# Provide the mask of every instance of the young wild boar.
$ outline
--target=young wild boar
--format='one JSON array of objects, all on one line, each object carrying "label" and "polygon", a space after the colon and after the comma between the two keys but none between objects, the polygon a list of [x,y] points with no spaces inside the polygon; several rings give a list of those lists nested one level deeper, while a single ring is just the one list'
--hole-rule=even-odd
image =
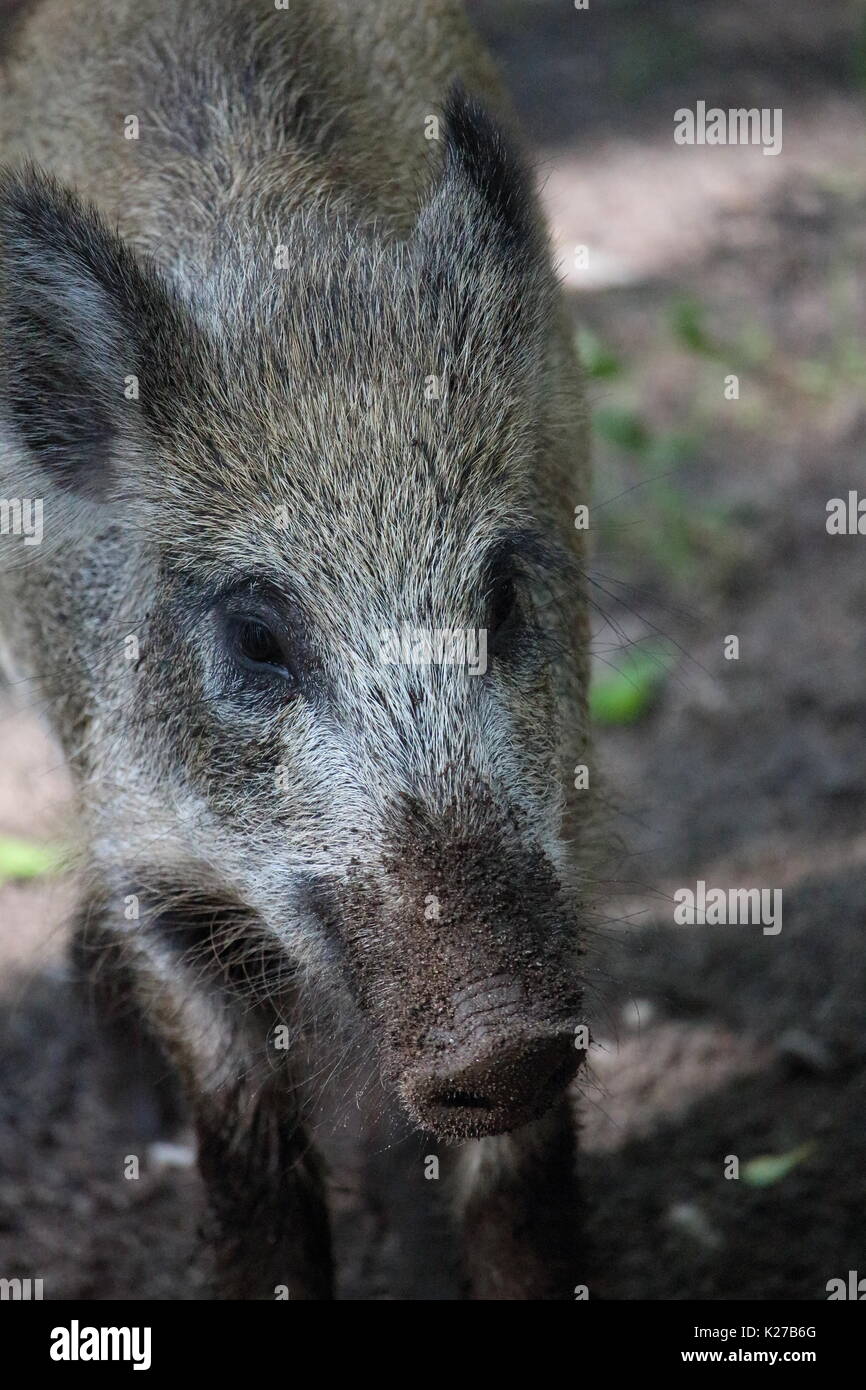
[{"label": "young wild boar", "polygon": [[[573,792],[575,764],[586,762],[587,634],[574,506],[586,498],[585,447],[575,362],[532,181],[500,123],[507,120],[489,65],[453,0],[320,0],[279,9],[267,0],[43,0],[20,11],[5,39],[2,95],[0,496],[43,501],[42,544],[4,528],[1,626],[10,669],[47,712],[77,781],[87,867],[75,954],[131,1030],[139,1018],[179,1073],[195,1120],[222,1297],[328,1298],[333,1285],[322,1167],[304,1134],[312,1034],[376,1059],[381,1084],[421,1131],[463,1148],[455,1206],[463,1232],[467,1293],[480,1298],[569,1298],[583,1273],[575,1235],[572,1130],[565,1090],[583,1056],[579,953],[587,913],[588,791]],[[280,1024],[293,1045],[273,1045]]]}]

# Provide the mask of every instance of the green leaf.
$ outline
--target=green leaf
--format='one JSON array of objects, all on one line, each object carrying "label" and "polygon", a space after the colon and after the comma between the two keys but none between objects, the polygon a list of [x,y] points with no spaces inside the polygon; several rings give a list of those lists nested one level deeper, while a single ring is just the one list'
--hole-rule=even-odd
[{"label": "green leaf", "polygon": [[577,345],[579,356],[587,374],[594,379],[608,379],[619,374],[622,368],[619,359],[606,347],[592,330],[584,327],[577,331]]},{"label": "green leaf", "polygon": [[30,841],[13,837],[0,837],[0,884],[10,880],[27,880],[49,873],[57,868],[58,856],[56,849]]},{"label": "green leaf", "polygon": [[783,1154],[775,1155],[762,1155],[748,1161],[742,1167],[741,1176],[748,1185],[755,1187],[767,1187],[775,1184],[785,1177],[790,1171],[809,1157],[816,1147],[814,1142],[806,1142],[795,1149]]},{"label": "green leaf", "polygon": [[666,653],[643,651],[634,653],[622,669],[608,672],[595,678],[590,688],[589,700],[591,717],[599,724],[610,725],[632,724],[641,718],[651,706],[664,679],[670,660]]},{"label": "green leaf", "polygon": [[683,346],[696,353],[712,355],[716,352],[715,346],[706,331],[703,322],[704,310],[698,302],[692,299],[684,299],[675,303],[670,309],[670,320],[673,335]]},{"label": "green leaf", "polygon": [[640,453],[644,452],[650,445],[650,434],[646,426],[636,413],[628,409],[609,407],[596,410],[594,417],[594,425],[598,434],[609,442],[623,449]]}]

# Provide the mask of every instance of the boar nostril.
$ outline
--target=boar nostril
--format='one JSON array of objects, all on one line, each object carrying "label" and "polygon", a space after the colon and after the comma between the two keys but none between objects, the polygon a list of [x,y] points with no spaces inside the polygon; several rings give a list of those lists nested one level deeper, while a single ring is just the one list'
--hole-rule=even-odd
[{"label": "boar nostril", "polygon": [[472,1109],[493,1109],[495,1104],[486,1097],[465,1091],[453,1090],[443,1092],[438,1098],[434,1095],[431,1099],[433,1103],[448,1107]]},{"label": "boar nostril", "polygon": [[405,1104],[417,1123],[448,1141],[505,1132],[544,1112],[556,1096],[571,1079],[583,1056],[574,1046],[574,1032],[555,1030],[537,1036],[473,1033],[472,1040],[457,1051],[417,1063],[402,1076],[399,1088]]}]

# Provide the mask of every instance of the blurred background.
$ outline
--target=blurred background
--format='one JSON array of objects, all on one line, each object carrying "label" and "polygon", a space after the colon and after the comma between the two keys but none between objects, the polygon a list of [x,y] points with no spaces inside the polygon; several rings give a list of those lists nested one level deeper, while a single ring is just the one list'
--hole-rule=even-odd
[{"label": "blurred background", "polygon": [[[586,11],[565,0],[470,0],[469,11],[501,64],[530,144],[588,378],[596,461],[592,505],[593,703],[611,825],[617,836],[587,962],[596,1043],[580,1097],[588,1244],[577,1261],[592,1298],[825,1298],[827,1281],[866,1269],[866,716],[866,536],[826,534],[827,500],[866,490],[866,7],[848,0],[652,0],[592,0]],[[46,856],[62,825],[66,778],[32,711],[11,691],[0,692],[0,1009],[0,1275],[44,1277],[47,1297],[203,1298],[205,1276],[194,1255],[198,1189],[187,1147],[150,1150],[140,1182],[117,1180],[135,1128],[146,1129],[145,1100],[119,1092],[106,1104],[99,1046],[70,1000],[61,929],[71,890]],[[448,1297],[454,1286],[449,1254],[431,1235],[421,1261],[408,1248],[425,1220],[426,1192],[389,1222],[384,1198],[396,1165],[417,1174],[417,1140],[391,1138],[334,1183],[345,1297]],[[766,937],[757,926],[675,927],[672,894],[702,878],[711,886],[782,889],[783,931]],[[674,111],[696,106],[782,108],[783,149],[775,158],[756,147],[675,145]],[[739,659],[725,660],[725,638],[739,637]],[[738,1158],[739,1178],[724,1176],[730,1156]]]}]

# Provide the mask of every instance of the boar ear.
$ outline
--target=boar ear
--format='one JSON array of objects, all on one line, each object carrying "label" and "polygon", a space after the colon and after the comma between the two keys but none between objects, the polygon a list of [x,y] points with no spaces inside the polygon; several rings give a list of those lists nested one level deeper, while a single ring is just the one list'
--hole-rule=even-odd
[{"label": "boar ear", "polygon": [[530,171],[496,121],[456,83],[444,107],[445,144],[441,175],[419,215],[412,241],[420,260],[421,281],[451,317],[453,324],[467,326],[475,320],[479,334],[500,331],[513,340],[517,332],[539,326],[550,300],[551,280],[546,236]]},{"label": "boar ear", "polygon": [[[448,220],[453,230],[494,240],[500,249],[518,255],[539,251],[544,245],[531,173],[502,129],[478,101],[468,94],[458,80],[452,87],[444,106],[445,144],[442,178],[427,211],[434,223],[438,215]],[[466,218],[474,215],[474,226],[466,227]]]},{"label": "boar ear", "polygon": [[133,443],[139,432],[138,396],[146,387],[142,378],[157,369],[158,326],[172,315],[165,288],[155,272],[141,265],[132,251],[104,224],[96,212],[33,166],[0,179],[0,409],[6,428],[23,444],[40,476],[78,494],[98,499],[113,491],[112,459],[121,443]]}]

